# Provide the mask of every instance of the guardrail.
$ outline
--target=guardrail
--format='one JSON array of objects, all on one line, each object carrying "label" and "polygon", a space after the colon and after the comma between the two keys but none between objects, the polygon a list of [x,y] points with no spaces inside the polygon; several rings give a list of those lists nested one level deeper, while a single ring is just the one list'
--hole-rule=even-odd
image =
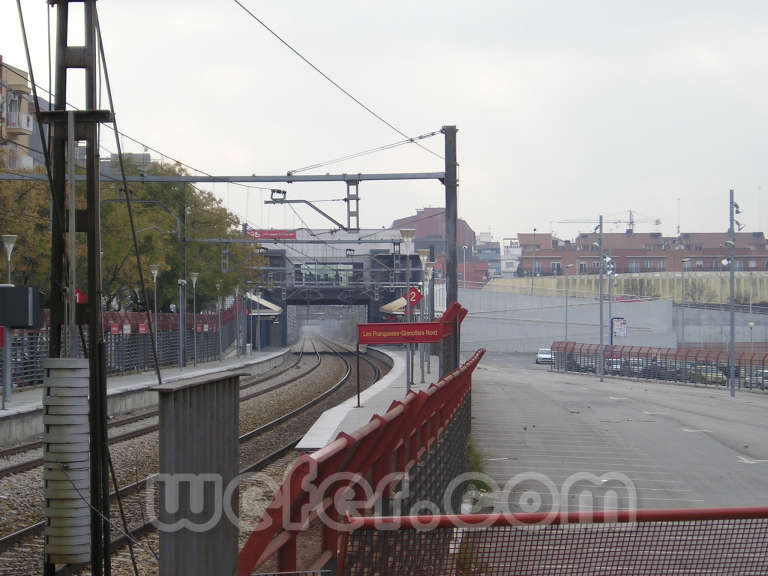
[{"label": "guardrail", "polygon": [[[609,375],[681,382],[727,387],[729,355],[725,350],[659,348],[635,346],[609,346],[604,346],[605,375]],[[600,345],[559,341],[552,344],[552,369],[556,371],[584,372],[595,373],[599,371]],[[765,390],[768,385],[768,352],[746,352],[742,351],[735,354],[735,384],[740,388]]]},{"label": "guardrail", "polygon": [[[106,312],[104,316],[104,339],[107,356],[107,374],[112,375],[155,370],[150,335],[146,327],[146,315],[142,313]],[[43,360],[48,357],[49,327],[37,330],[14,330],[12,337],[11,362],[11,379],[13,388],[43,384]],[[180,346],[179,341],[179,314],[158,313],[157,348],[160,367],[177,365],[179,361]],[[206,362],[219,359],[218,314],[197,314],[197,362]],[[224,351],[235,341],[237,331],[235,307],[222,311],[221,347]],[[189,313],[187,321],[186,339],[185,343],[187,361],[191,363],[194,356],[195,338],[193,316]],[[76,344],[77,357],[84,357],[82,343],[79,338]],[[3,359],[0,354],[0,373],[4,372]],[[83,337],[87,343],[87,328],[84,327]]]},{"label": "guardrail", "polygon": [[[378,508],[386,511],[415,509],[426,501],[442,503],[451,482],[466,468],[466,444],[470,427],[470,397],[472,373],[485,352],[480,350],[460,368],[424,391],[409,392],[401,402],[394,402],[385,414],[374,416],[369,423],[351,434],[342,433],[324,448],[312,454],[299,456],[240,552],[238,572],[240,576],[250,575],[257,567],[262,573],[298,574],[299,556],[312,558],[304,570],[320,570],[337,557],[340,525],[345,515]],[[320,532],[320,539],[302,537]],[[455,497],[450,505],[458,506]]]}]

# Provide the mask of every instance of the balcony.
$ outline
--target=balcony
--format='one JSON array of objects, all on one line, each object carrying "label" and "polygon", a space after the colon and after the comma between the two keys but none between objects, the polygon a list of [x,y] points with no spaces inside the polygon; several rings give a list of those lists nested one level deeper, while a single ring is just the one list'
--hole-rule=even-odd
[{"label": "balcony", "polygon": [[16,113],[14,114],[9,114],[6,125],[8,135],[31,135],[33,131],[34,115],[23,113]]}]

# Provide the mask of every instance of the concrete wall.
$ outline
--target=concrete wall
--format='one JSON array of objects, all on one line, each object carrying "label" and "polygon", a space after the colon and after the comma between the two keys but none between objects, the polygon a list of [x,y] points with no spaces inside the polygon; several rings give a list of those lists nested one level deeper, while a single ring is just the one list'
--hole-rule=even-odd
[{"label": "concrete wall", "polygon": [[[681,273],[664,273],[620,274],[616,276],[614,292],[618,294],[669,299],[679,302],[681,297]],[[727,271],[717,272],[703,272],[689,271],[684,274],[686,302],[711,303],[728,303],[729,293],[729,276]],[[762,271],[753,272],[736,272],[734,288],[736,302],[742,304],[768,302],[768,272]],[[599,287],[599,275],[568,275],[569,294],[589,298],[597,298]],[[534,294],[544,296],[563,296],[565,292],[566,276],[541,276],[534,279]],[[531,277],[494,279],[487,286],[486,290],[523,294],[530,294],[531,286]]]},{"label": "concrete wall", "polygon": [[[519,295],[483,290],[459,289],[459,301],[470,311],[462,325],[462,350],[469,351],[482,347],[495,352],[534,352],[541,347],[549,347],[553,341],[565,339],[565,297]],[[614,317],[624,317],[628,323],[628,337],[616,339],[614,344],[656,346],[675,346],[676,340],[671,301],[614,302],[612,312]],[[568,340],[599,344],[599,304],[596,300],[581,298],[569,298],[568,315]],[[605,329],[604,338],[608,344],[608,303],[604,302]]]},{"label": "concrete wall", "polygon": [[[532,352],[541,347],[548,347],[553,341],[565,339],[565,298],[557,296],[536,296],[459,288],[460,302],[470,311],[462,326],[462,349],[467,352],[480,347],[499,352]],[[706,310],[674,306],[670,300],[654,300],[645,302],[613,302],[612,316],[626,318],[628,325],[628,334],[626,338],[615,337],[614,344],[668,347],[676,347],[679,341],[692,342],[729,342],[729,314],[727,310]],[[599,304],[593,299],[569,297],[568,316],[568,340],[589,343],[599,343]],[[768,342],[768,315],[758,314],[736,313],[736,341],[748,343],[750,339],[749,322],[753,322],[752,337],[754,342]],[[604,338],[608,344],[608,303],[604,302],[605,329]],[[685,324],[684,335],[681,327],[683,320]]]}]

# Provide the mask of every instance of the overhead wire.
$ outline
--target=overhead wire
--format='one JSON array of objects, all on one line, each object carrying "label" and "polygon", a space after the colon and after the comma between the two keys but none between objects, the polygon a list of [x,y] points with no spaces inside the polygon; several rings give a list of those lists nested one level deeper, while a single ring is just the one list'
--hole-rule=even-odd
[{"label": "overhead wire", "polygon": [[[405,138],[411,140],[410,136],[389,122],[357,98],[322,71],[295,48],[279,35],[262,20],[251,11],[239,0],[233,0],[237,5],[257,22],[280,42],[304,62],[349,98],[378,120]],[[439,159],[445,159],[441,155],[418,142],[414,141],[416,145]]]},{"label": "overhead wire", "polygon": [[415,137],[368,149],[333,159],[317,163],[300,168],[288,171],[288,174],[291,175],[333,164],[368,155],[382,151],[393,149],[406,144],[413,143],[417,141],[432,137],[441,132],[438,130]]}]

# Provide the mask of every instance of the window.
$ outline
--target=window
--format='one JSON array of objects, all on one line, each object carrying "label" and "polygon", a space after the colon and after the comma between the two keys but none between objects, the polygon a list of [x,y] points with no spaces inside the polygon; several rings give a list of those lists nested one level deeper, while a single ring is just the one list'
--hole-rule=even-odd
[{"label": "window", "polygon": [[695,263],[695,267],[698,269],[702,269],[704,265],[703,262],[703,260],[696,260]]},{"label": "window", "polygon": [[[587,262],[581,261],[579,263],[579,274],[586,274],[588,271],[588,266]],[[768,271],[768,261],[766,261],[766,268]]]},{"label": "window", "polygon": [[533,271],[534,275],[539,275],[541,272],[541,262],[542,261],[538,260],[534,262]]},{"label": "window", "polygon": [[599,271],[600,267],[600,261],[598,260],[596,260],[592,262],[592,266],[594,271]]},{"label": "window", "polygon": [[748,263],[748,267],[751,269],[753,269],[757,267],[757,262],[754,260],[750,260]]},{"label": "window", "polygon": [[630,260],[629,263],[629,272],[631,273],[635,273],[640,271],[640,262],[636,260]]},{"label": "window", "polygon": [[744,263],[743,260],[736,260],[735,263],[735,270],[738,271],[743,271],[744,267]]},{"label": "window", "polygon": [[652,260],[646,260],[646,268],[647,270],[651,270],[654,268],[653,263],[654,265],[654,261]]},{"label": "window", "polygon": [[658,264],[659,264],[658,268],[660,272],[664,272],[666,269],[666,262],[664,259],[660,259]]},{"label": "window", "polygon": [[559,262],[553,262],[551,263],[552,273],[554,275],[560,275],[561,273],[561,263]]}]

